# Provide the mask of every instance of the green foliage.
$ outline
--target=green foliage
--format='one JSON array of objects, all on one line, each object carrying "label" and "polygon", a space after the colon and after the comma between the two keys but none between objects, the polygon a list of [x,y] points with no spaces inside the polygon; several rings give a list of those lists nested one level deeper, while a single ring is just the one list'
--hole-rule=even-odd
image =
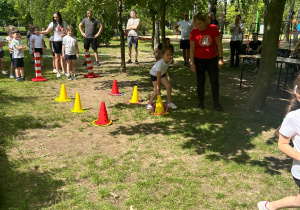
[{"label": "green foliage", "polygon": [[4,24],[5,23],[10,24],[11,22],[11,16],[12,18],[15,14],[16,16],[18,15],[14,13],[16,12],[14,9],[14,7],[12,3],[9,3],[5,0],[0,0],[0,20],[2,20]]}]

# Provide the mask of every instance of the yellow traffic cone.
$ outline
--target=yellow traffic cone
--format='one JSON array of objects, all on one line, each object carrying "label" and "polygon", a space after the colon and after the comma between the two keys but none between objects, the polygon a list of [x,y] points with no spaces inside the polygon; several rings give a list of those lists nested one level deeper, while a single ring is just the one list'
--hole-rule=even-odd
[{"label": "yellow traffic cone", "polygon": [[137,86],[134,86],[134,91],[133,92],[132,99],[126,102],[133,103],[140,103],[142,102],[138,100],[138,91]]},{"label": "yellow traffic cone", "polygon": [[169,113],[165,111],[164,108],[164,104],[162,102],[161,95],[159,95],[157,96],[157,100],[156,102],[154,115],[158,115],[159,116],[168,114]]},{"label": "yellow traffic cone", "polygon": [[59,97],[55,99],[55,101],[62,102],[66,102],[72,100],[68,98],[66,90],[65,84],[62,84],[61,88],[60,95]]},{"label": "yellow traffic cone", "polygon": [[76,113],[83,113],[88,111],[86,109],[82,109],[82,107],[79,93],[77,91],[74,105],[74,108],[70,110],[71,112]]}]

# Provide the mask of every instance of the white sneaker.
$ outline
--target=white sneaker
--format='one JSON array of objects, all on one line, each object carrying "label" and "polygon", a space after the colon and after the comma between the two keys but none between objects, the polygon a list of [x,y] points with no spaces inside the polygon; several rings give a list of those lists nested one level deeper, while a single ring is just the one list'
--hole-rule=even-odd
[{"label": "white sneaker", "polygon": [[60,78],[61,76],[61,74],[59,73],[57,73],[57,78]]},{"label": "white sneaker", "polygon": [[147,110],[151,110],[152,109],[152,105],[151,104],[147,104],[146,107]]},{"label": "white sneaker", "polygon": [[8,72],[4,70],[3,69],[2,74],[4,74],[4,75],[8,74]]},{"label": "white sneaker", "polygon": [[169,107],[173,109],[177,109],[177,107],[174,103],[170,102],[167,103],[168,107]]},{"label": "white sneaker", "polygon": [[57,70],[55,69],[53,69],[53,73],[57,73]]},{"label": "white sneaker", "polygon": [[259,201],[257,205],[259,210],[269,210],[269,201],[260,201],[260,203]]},{"label": "white sneaker", "polygon": [[12,74],[10,74],[10,78],[14,78],[14,75]]},{"label": "white sneaker", "polygon": [[69,77],[69,74],[67,73],[65,73],[65,76]]}]

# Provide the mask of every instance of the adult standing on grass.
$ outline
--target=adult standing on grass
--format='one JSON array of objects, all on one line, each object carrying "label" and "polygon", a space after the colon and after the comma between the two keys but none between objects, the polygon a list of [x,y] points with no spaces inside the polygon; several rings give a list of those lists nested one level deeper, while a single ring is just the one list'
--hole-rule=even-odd
[{"label": "adult standing on grass", "polygon": [[189,20],[189,14],[186,10],[184,13],[184,19],[178,22],[174,27],[174,28],[178,34],[180,32],[178,28],[180,27],[181,29],[181,36],[180,45],[180,49],[182,49],[183,56],[184,62],[184,66],[189,67],[190,67],[189,61],[190,55],[190,34],[193,28],[193,19]]},{"label": "adult standing on grass", "polygon": [[[213,106],[215,110],[219,111],[223,111],[223,109],[219,102],[219,68],[221,68],[223,64],[223,52],[222,43],[219,31],[215,25],[209,23],[208,17],[204,13],[198,12],[194,17],[194,23],[196,27],[192,31],[190,37],[190,49],[191,71],[196,72],[197,78],[197,92],[199,100],[198,108],[204,109],[205,81],[206,70],[210,79],[212,95],[213,99]],[[217,46],[218,48],[219,58],[217,52]]]},{"label": "adult standing on grass", "polygon": [[[245,24],[241,23],[241,15],[237,15],[235,19],[235,23],[231,25],[230,32],[232,33],[231,38],[230,44],[231,56],[230,67],[235,67],[236,69],[239,65],[239,57],[241,50],[242,43],[243,37],[244,25]],[[235,64],[234,62],[234,56],[236,56]]]},{"label": "adult standing on grass", "polygon": [[[287,114],[284,119],[278,131],[279,135],[278,148],[285,154],[293,159],[291,171],[294,180],[298,187],[299,192],[297,196],[289,196],[279,200],[270,202],[268,201],[259,201],[258,206],[259,210],[272,210],[286,208],[295,208],[300,207],[300,77],[298,76],[295,82],[294,93],[295,95],[291,101],[287,111]],[[294,147],[289,144],[292,139]]]},{"label": "adult standing on grass", "polygon": [[[53,45],[55,56],[55,64],[57,72],[57,78],[61,78],[61,74],[59,72],[60,63],[60,59],[62,54],[62,44],[63,38],[65,35],[67,24],[65,21],[63,21],[61,14],[59,11],[55,11],[53,15],[53,20],[45,31],[41,31],[40,34],[47,34],[51,31],[53,31],[54,37]],[[63,60],[63,66],[65,66],[65,60]],[[62,74],[66,74],[65,73],[63,68]]]},{"label": "adult standing on grass", "polygon": [[127,39],[129,60],[126,62],[129,63],[127,64],[132,63],[131,57],[132,47],[133,44],[135,51],[135,63],[138,64],[139,64],[138,59],[137,61],[138,51],[138,29],[140,21],[140,19],[138,18],[136,18],[136,11],[134,10],[133,9],[130,13],[131,18],[128,20],[126,28],[127,34]]},{"label": "adult standing on grass", "polygon": [[[89,51],[90,45],[94,51],[95,60],[95,64],[96,66],[100,66],[100,64],[98,60],[98,52],[97,50],[98,46],[97,41],[97,37],[100,35],[103,28],[103,27],[99,20],[95,18],[93,18],[93,15],[92,10],[88,10],[87,13],[87,18],[85,18],[81,21],[79,25],[79,29],[81,33],[84,38],[84,49]],[[83,24],[85,28],[85,32],[83,32],[82,28]],[[97,33],[96,34],[97,28],[99,25],[99,29]],[[83,65],[86,65],[86,61],[85,61]]]}]

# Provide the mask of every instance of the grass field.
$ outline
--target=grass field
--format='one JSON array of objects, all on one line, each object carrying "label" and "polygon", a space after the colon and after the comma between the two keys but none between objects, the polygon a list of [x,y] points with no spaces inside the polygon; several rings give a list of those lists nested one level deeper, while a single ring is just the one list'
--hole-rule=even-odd
[{"label": "grass field", "polygon": [[[0,209],[166,209],[256,209],[257,202],[261,200],[274,200],[290,195],[296,195],[298,190],[290,175],[291,160],[277,149],[277,138],[274,134],[275,129],[281,124],[285,107],[288,103],[289,93],[283,90],[276,91],[276,78],[269,94],[264,111],[246,113],[243,108],[257,74],[246,70],[243,83],[243,88],[239,90],[239,81],[240,69],[232,69],[228,67],[229,50],[228,43],[224,43],[224,57],[227,62],[220,72],[220,100],[225,112],[218,112],[212,109],[212,102],[208,78],[204,110],[197,109],[196,81],[195,74],[184,66],[178,42],[173,40],[176,51],[175,56],[176,62],[171,69],[173,92],[173,102],[178,106],[178,110],[170,110],[168,115],[161,117],[152,116],[145,106],[153,88],[149,76],[149,71],[155,61],[150,49],[150,42],[142,42],[139,46],[139,65],[131,64],[127,66],[127,74],[119,74],[120,60],[120,49],[117,41],[112,41],[111,46],[99,48],[101,66],[93,70],[102,77],[91,79],[82,78],[87,72],[86,67],[82,66],[84,59],[82,43],[80,42],[80,57],[77,63],[78,81],[68,81],[66,77],[59,79],[52,72],[52,56],[45,57],[45,68],[41,75],[49,80],[45,82],[31,82],[31,78],[35,77],[34,68],[29,64],[30,58],[27,49],[25,57],[25,74],[28,81],[18,82],[0,74]],[[94,127],[91,122],[98,118],[100,104],[103,100],[106,105],[108,116],[114,123],[106,127]],[[80,93],[83,108],[88,108],[88,113],[76,114],[69,111],[74,106],[75,92]],[[56,102],[62,84],[66,84],[67,94],[73,101],[62,103]],[[130,100],[134,86],[138,86],[140,105],[127,104],[125,100]],[[119,92],[124,92],[123,96],[109,96],[114,78],[118,81]],[[10,63],[6,45],[5,50],[6,68]],[[165,90],[162,88],[163,100],[167,100]],[[50,55],[48,39],[45,40],[48,46],[46,54]]]}]

